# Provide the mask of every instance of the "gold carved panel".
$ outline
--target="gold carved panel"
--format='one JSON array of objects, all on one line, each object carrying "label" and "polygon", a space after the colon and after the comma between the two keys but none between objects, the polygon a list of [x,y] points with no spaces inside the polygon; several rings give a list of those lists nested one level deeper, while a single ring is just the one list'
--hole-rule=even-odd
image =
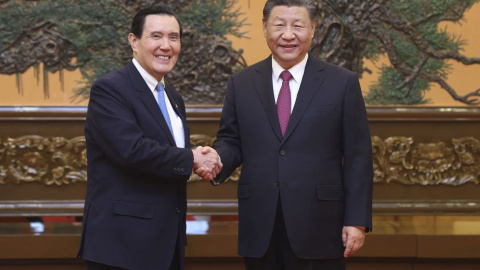
[{"label": "gold carved panel", "polygon": [[448,142],[443,141],[433,142],[420,142],[416,143],[413,137],[390,137],[382,141],[379,137],[373,135],[372,140],[374,175],[374,183],[384,182],[388,183],[393,182],[409,185],[437,185],[441,184],[446,185],[457,186],[470,182],[478,184],[480,177],[480,143],[478,139],[471,137],[453,138]]},{"label": "gold carved panel", "polygon": [[61,137],[53,137],[49,138],[33,135],[29,135],[17,138],[9,138],[4,141],[0,141],[0,184],[14,183],[18,184],[22,183],[39,182],[48,185],[60,185],[69,184],[73,182],[87,182],[87,173],[86,142],[83,136],[74,138],[69,140]]},{"label": "gold carved panel", "polygon": [[[444,185],[459,186],[468,182],[478,184],[480,179],[480,143],[478,139],[471,137],[453,138],[449,141],[423,142],[416,143],[413,137],[389,137],[383,140],[377,136],[373,136],[372,141],[374,176],[374,183],[388,183],[395,182],[407,185]],[[15,138],[8,138],[4,141],[0,140],[0,184],[38,182],[47,185],[66,185],[76,182],[87,182],[87,172],[86,143],[83,136],[68,139],[61,137],[44,137],[32,135]],[[191,139],[191,146],[211,146],[216,138],[200,134],[192,134]],[[241,169],[239,167],[228,180],[238,182]],[[193,174],[190,181],[201,181],[200,177]]]}]

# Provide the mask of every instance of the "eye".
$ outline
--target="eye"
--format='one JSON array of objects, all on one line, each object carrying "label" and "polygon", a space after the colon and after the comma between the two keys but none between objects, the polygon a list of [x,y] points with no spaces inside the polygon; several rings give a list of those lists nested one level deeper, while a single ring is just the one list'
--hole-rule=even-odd
[{"label": "eye", "polygon": [[173,36],[170,36],[170,40],[174,41],[178,41],[179,40],[179,36],[175,35],[171,35]]}]

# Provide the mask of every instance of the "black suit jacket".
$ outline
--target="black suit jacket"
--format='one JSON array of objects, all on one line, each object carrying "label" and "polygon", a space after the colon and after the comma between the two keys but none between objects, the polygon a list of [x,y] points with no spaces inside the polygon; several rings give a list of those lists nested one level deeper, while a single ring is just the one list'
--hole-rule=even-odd
[{"label": "black suit jacket", "polygon": [[173,88],[167,85],[165,90],[177,114],[182,118],[185,134],[186,148],[177,148],[159,107],[151,91],[131,61],[126,67],[103,76],[92,85],[85,128],[85,135],[87,143],[88,177],[81,245],[79,255],[83,259],[129,269],[167,269],[171,262],[179,233],[182,248],[185,244],[186,182],[190,176],[193,165],[193,155],[189,146],[189,132],[185,120],[185,106],[182,98]]},{"label": "black suit jacket", "polygon": [[218,152],[224,165],[219,181],[224,181],[242,163],[242,171],[238,188],[239,214],[239,255],[259,258],[264,255],[268,247],[273,229],[278,199],[280,195],[288,237],[293,250],[298,257],[308,259],[343,258],[342,229],[344,225],[351,225],[372,227],[372,192],[373,174],[370,136],[365,106],[357,77],[354,73],[311,57],[308,58],[303,78],[284,138],[282,137],[273,94],[271,56],[231,77],[229,81],[219,129],[214,147]]}]

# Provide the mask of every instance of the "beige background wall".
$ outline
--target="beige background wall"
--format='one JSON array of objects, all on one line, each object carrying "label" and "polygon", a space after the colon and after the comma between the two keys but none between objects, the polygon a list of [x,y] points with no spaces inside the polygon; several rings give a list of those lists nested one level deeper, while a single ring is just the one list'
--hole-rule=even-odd
[{"label": "beige background wall", "polygon": [[[244,52],[244,57],[249,65],[264,59],[270,53],[265,41],[262,30],[262,11],[266,0],[239,0],[238,3],[242,11],[248,18],[247,22],[252,24],[246,27],[248,35],[251,39],[238,39],[234,37],[231,38],[236,49],[243,48]],[[452,23],[445,23],[440,26],[442,28],[447,27],[448,31],[457,35],[461,35],[462,39],[467,40],[468,44],[464,46],[464,54],[469,57],[480,57],[480,31],[478,27],[480,24],[480,3],[478,3],[465,13],[465,20],[461,25]],[[457,90],[459,94],[465,94],[480,88],[480,65],[472,66],[465,66],[452,61],[453,72],[449,76],[448,82]],[[442,89],[439,86],[431,84],[432,88],[426,96],[435,102],[427,105],[442,106],[465,106],[464,104],[455,101]],[[370,75],[365,72],[361,81],[362,90],[368,93],[369,85],[377,79],[379,67],[389,59],[385,59],[375,65],[371,61],[366,61],[366,66],[374,72]]]},{"label": "beige background wall", "polygon": [[[18,92],[16,75],[0,75],[0,106],[57,106],[86,105],[87,101],[72,104],[70,98],[73,90],[79,86],[77,81],[81,78],[79,70],[71,72],[64,71],[64,85],[65,92],[61,91],[60,73],[49,74],[49,81],[50,97],[45,100],[43,92],[43,79],[42,68],[40,68],[39,80],[35,77],[33,68],[20,76],[23,87],[23,95]],[[264,59],[270,54],[263,35],[261,22],[263,6],[266,0],[238,0],[238,6],[250,25],[244,27],[250,39],[240,39],[233,37],[228,37],[232,40],[234,48],[244,50],[243,56],[249,65]],[[469,57],[480,57],[480,37],[478,27],[480,23],[480,2],[465,13],[465,21],[461,24],[445,23],[440,26],[442,28],[447,27],[448,31],[460,36],[469,43],[464,46],[464,54]],[[449,75],[448,83],[461,94],[468,93],[480,88],[480,65],[472,66],[465,66],[452,61],[453,72]],[[464,104],[454,101],[446,92],[434,84],[426,96],[434,101],[428,106],[464,106]],[[367,61],[366,66],[373,71],[373,74],[363,74],[361,85],[364,92],[368,92],[369,85],[376,80],[378,69],[385,61],[374,64]]]}]

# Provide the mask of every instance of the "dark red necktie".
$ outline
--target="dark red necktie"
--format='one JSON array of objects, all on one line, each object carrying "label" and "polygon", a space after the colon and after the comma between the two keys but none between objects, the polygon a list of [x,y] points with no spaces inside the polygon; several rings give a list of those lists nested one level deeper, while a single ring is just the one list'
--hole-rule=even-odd
[{"label": "dark red necktie", "polygon": [[283,137],[287,128],[291,112],[291,96],[289,84],[290,79],[293,77],[289,71],[285,70],[279,75],[283,80],[281,89],[280,90],[277,101],[277,111],[281,129],[282,135]]}]

